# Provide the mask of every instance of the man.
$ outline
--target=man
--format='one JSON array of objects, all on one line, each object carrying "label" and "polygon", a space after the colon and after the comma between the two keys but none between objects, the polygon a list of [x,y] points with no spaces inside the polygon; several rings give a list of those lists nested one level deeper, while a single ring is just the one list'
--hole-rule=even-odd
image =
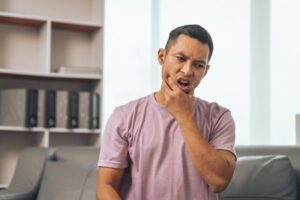
[{"label": "man", "polygon": [[172,30],[165,48],[158,50],[158,60],[162,68],[162,85],[158,92],[128,103],[115,109],[108,122],[103,135],[99,163],[99,173],[97,193],[98,200],[110,200],[114,199],[137,200],[209,200],[218,199],[218,193],[224,190],[228,184],[234,171],[236,158],[234,150],[235,130],[234,123],[229,110],[214,103],[210,103],[194,96],[195,89],[208,72],[210,59],[213,51],[213,44],[210,34],[202,27],[198,25],[185,25]]}]

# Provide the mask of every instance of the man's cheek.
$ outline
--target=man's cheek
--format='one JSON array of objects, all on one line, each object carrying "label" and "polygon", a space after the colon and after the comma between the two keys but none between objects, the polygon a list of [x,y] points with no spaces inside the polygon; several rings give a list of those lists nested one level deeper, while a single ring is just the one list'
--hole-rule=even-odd
[{"label": "man's cheek", "polygon": [[195,89],[200,83],[200,81],[197,81],[193,83],[192,87]]},{"label": "man's cheek", "polygon": [[169,73],[167,72],[163,72],[163,75],[162,76],[164,80],[166,80],[170,77],[171,77]]}]

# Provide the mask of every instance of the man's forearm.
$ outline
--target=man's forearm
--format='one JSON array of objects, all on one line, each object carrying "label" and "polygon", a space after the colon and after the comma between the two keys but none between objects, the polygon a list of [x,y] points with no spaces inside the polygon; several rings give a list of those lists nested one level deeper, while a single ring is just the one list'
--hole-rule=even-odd
[{"label": "man's forearm", "polygon": [[192,116],[191,117],[182,119],[177,119],[180,128],[185,142],[193,164],[201,177],[206,181],[213,191],[218,192],[222,191],[227,185],[232,175],[234,168],[233,164],[228,160],[217,150],[212,147],[206,140],[203,135],[198,128],[196,123]]},{"label": "man's forearm", "polygon": [[121,199],[118,193],[114,187],[108,184],[103,184],[98,186],[97,195],[97,200],[121,200]]}]

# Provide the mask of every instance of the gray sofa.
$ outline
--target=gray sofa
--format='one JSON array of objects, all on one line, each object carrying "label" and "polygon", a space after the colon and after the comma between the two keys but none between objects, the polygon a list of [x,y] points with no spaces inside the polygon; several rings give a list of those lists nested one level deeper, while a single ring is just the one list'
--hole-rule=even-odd
[{"label": "gray sofa", "polygon": [[[13,179],[8,188],[4,190],[0,190],[0,200],[80,200],[90,200],[95,199],[96,191],[97,167],[96,165],[100,148],[94,147],[68,147],[46,148],[33,147],[24,150],[20,155]],[[230,184],[225,191],[220,194],[220,199],[227,200],[294,200],[299,199],[300,189],[300,146],[237,146],[238,159],[236,169],[234,175]]]},{"label": "gray sofa", "polygon": [[227,200],[295,200],[300,199],[300,146],[239,146],[236,148],[238,157],[236,168],[232,179],[226,190],[220,194],[220,199]]},{"label": "gray sofa", "polygon": [[96,186],[97,170],[96,164],[99,152],[99,148],[93,147],[80,147],[66,147],[48,148],[34,147],[25,149],[19,157],[18,163],[12,181],[8,188],[4,190],[0,190],[0,200],[70,200],[90,200],[95,199],[96,191]]}]

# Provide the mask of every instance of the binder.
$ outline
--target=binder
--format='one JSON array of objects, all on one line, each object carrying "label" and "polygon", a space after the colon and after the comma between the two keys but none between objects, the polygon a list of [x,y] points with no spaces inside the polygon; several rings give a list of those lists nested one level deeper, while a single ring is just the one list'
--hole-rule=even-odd
[{"label": "binder", "polygon": [[78,92],[74,91],[70,91],[72,92],[69,92],[68,99],[69,100],[68,105],[68,127],[71,128],[78,128],[79,126],[79,111],[78,113],[79,107],[79,96]]},{"label": "binder", "polygon": [[26,93],[26,113],[25,126],[28,127],[36,127],[38,123],[38,91],[35,89],[28,89]]},{"label": "binder", "polygon": [[97,129],[99,128],[99,124],[100,116],[99,118],[100,112],[100,98],[99,94],[95,93],[91,93],[90,95],[89,110],[89,125],[90,129]]},{"label": "binder", "polygon": [[45,127],[49,128],[57,126],[56,125],[56,91],[48,90],[47,92],[46,90],[45,107]]}]

